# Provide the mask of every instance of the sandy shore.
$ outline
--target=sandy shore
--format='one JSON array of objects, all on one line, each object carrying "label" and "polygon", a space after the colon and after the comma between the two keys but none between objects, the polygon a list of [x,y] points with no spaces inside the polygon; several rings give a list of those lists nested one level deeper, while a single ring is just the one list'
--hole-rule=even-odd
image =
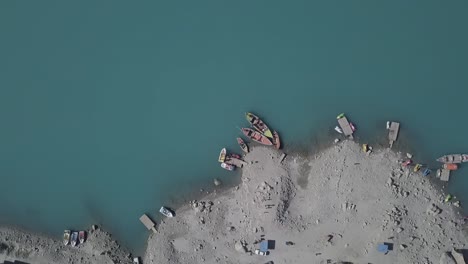
[{"label": "sandy shore", "polygon": [[[467,242],[463,229],[462,219],[452,202],[443,203],[444,194],[421,175],[401,167],[399,154],[387,149],[376,151],[369,156],[362,152],[358,144],[345,140],[311,157],[290,156],[280,165],[279,160],[281,153],[271,148],[257,146],[245,158],[249,164],[243,168],[242,181],[240,185],[221,194],[208,196],[200,201],[194,201],[178,210],[175,218],[167,219],[158,226],[158,233],[149,236],[147,252],[143,264],[179,263],[264,263],[272,260],[276,264],[289,263],[452,263],[445,252],[466,248]],[[269,256],[252,255],[262,239],[274,241],[274,249],[269,250]],[[377,251],[378,243],[389,243],[394,249],[386,254]],[[285,245],[290,241],[294,245]]]},{"label": "sandy shore", "polygon": [[[378,150],[369,155],[364,154],[357,143],[345,140],[309,157],[290,154],[281,165],[279,160],[282,153],[272,148],[256,146],[244,159],[250,164],[242,169],[241,181],[239,185],[221,192],[215,192],[197,201],[192,201],[176,211],[176,217],[164,220],[158,227],[158,232],[149,236],[146,254],[143,260],[143,264],[230,263],[266,263],[271,260],[274,264],[293,263],[457,263],[448,252],[468,248],[463,220],[453,203],[456,199],[448,203],[443,202],[445,195],[426,178],[400,166],[400,154],[387,149]],[[77,247],[63,246],[62,241],[39,236],[8,228],[0,228],[0,261],[20,260],[29,263],[100,263],[131,263],[131,256],[114,241],[109,234],[100,230],[90,232],[86,243]],[[270,249],[267,257],[253,254],[262,239],[274,241],[274,249]],[[394,248],[386,254],[377,251],[378,243],[389,243]]]}]

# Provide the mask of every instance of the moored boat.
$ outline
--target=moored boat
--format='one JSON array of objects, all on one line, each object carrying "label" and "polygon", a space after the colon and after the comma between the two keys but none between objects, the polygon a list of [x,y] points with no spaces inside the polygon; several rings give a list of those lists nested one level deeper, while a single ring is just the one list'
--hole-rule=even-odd
[{"label": "moored boat", "polygon": [[431,170],[427,168],[423,171],[423,176],[428,176],[431,172]]},{"label": "moored boat", "polygon": [[402,166],[406,167],[407,166],[411,164],[412,164],[412,160],[410,159],[407,160],[403,162],[402,161]]},{"label": "moored boat", "polygon": [[236,158],[237,159],[242,160],[242,159],[241,155],[235,153],[231,153],[229,154],[228,154],[226,159]]},{"label": "moored boat", "polygon": [[70,242],[70,237],[71,231],[69,230],[64,230],[63,239],[63,241],[64,245],[68,245]]},{"label": "moored boat", "polygon": [[169,208],[162,206],[159,211],[159,212],[167,217],[174,217],[174,214],[173,213]]},{"label": "moored boat", "polygon": [[343,133],[342,129],[338,126],[337,125],[334,129],[335,131],[341,134]]},{"label": "moored boat", "polygon": [[453,198],[454,197],[450,194],[449,194],[445,197],[444,202],[446,203],[452,200]]},{"label": "moored boat", "polygon": [[261,144],[268,145],[273,145],[273,143],[264,135],[252,129],[248,128],[243,128],[241,129],[245,136]]},{"label": "moored boat", "polygon": [[422,165],[420,164],[416,164],[414,168],[413,169],[414,172],[417,172],[421,169]]},{"label": "moored boat", "polygon": [[71,238],[71,246],[73,246],[73,247],[77,245],[78,243],[78,234],[79,236],[78,232],[74,231],[73,233],[72,231]]},{"label": "moored boat", "polygon": [[238,137],[237,140],[238,143],[240,147],[245,153],[249,153],[249,148],[247,144],[246,144],[242,138]]},{"label": "moored boat", "polygon": [[356,128],[354,124],[351,122],[349,122],[349,124],[353,132],[355,132]]},{"label": "moored boat", "polygon": [[457,164],[451,163],[445,163],[443,166],[444,169],[451,170],[457,170],[458,168]]},{"label": "moored boat", "polygon": [[251,113],[246,113],[246,116],[247,122],[248,120],[251,125],[251,126],[264,135],[270,138],[273,138],[273,135],[271,131],[267,125],[257,116]]},{"label": "moored boat", "polygon": [[340,113],[337,117],[337,119],[340,119],[344,117],[346,115],[344,113]]},{"label": "moored boat", "polygon": [[235,170],[236,166],[235,166],[231,164],[226,163],[222,162],[224,163],[221,163],[221,167],[227,170],[231,171]]},{"label": "moored boat", "polygon": [[436,160],[443,163],[455,163],[468,162],[468,154],[449,154],[451,155],[446,155],[441,157]]},{"label": "moored boat", "polygon": [[86,238],[86,232],[84,231],[79,231],[79,241],[80,243],[84,243]]},{"label": "moored boat", "polygon": [[280,149],[281,145],[280,139],[279,135],[277,131],[273,131],[273,143],[276,149]]},{"label": "moored boat", "polygon": [[226,148],[223,148],[220,153],[219,156],[218,161],[220,162],[224,162],[225,160],[227,151]]}]

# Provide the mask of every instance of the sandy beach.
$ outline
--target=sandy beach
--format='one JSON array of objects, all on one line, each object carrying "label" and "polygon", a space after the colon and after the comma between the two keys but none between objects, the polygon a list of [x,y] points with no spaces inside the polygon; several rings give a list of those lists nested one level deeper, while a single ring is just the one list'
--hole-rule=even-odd
[{"label": "sandy beach", "polygon": [[[290,155],[280,164],[281,152],[272,148],[257,146],[245,156],[246,166],[242,169],[241,182],[238,186],[210,194],[199,200],[194,200],[178,209],[174,218],[168,218],[158,225],[156,233],[149,235],[146,254],[143,258],[143,264],[227,263],[273,263],[278,264],[299,263],[461,263],[458,252],[463,252],[467,245],[463,219],[455,205],[456,199],[445,204],[443,191],[436,187],[424,176],[400,165],[403,155],[388,149],[376,150],[369,155],[363,152],[358,144],[352,141],[343,141],[336,144],[330,143],[330,147],[311,156]],[[91,231],[87,242],[75,248],[64,246],[62,242],[10,229],[0,229],[0,260],[22,260],[28,263],[131,263],[131,255],[119,246],[107,233],[100,230]],[[268,255],[261,256],[254,253],[262,240],[270,241]],[[379,243],[387,243],[391,250],[385,254],[377,250]]]},{"label": "sandy beach", "polygon": [[[257,146],[244,158],[249,164],[242,169],[242,181],[240,185],[219,195],[212,195],[198,201],[192,201],[178,211],[175,218],[165,220],[158,228],[158,233],[150,236],[144,263],[266,263],[271,260],[274,264],[291,263],[450,263],[451,256],[445,252],[467,248],[461,217],[452,202],[444,203],[444,194],[430,183],[428,179],[401,166],[401,155],[388,149],[377,150],[369,155],[363,152],[357,143],[345,140],[311,157],[288,156],[282,164],[278,163],[281,153],[271,148]],[[271,240],[274,245],[267,256],[260,256],[253,253],[261,240]],[[378,243],[387,243],[392,249],[386,254],[377,251]]]}]

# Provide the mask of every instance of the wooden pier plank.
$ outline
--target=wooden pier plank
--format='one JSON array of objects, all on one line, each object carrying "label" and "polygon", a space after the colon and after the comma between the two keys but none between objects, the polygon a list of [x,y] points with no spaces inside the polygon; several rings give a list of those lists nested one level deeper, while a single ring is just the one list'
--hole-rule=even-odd
[{"label": "wooden pier plank", "polygon": [[155,226],[157,225],[145,214],[143,214],[140,218],[140,220],[145,226],[148,230],[153,230],[151,231],[156,232]]},{"label": "wooden pier plank", "polygon": [[450,174],[450,170],[445,169],[441,169],[441,173],[440,180],[443,181],[444,181],[448,182],[449,180]]},{"label": "wooden pier plank", "polygon": [[338,119],[338,122],[345,136],[348,136],[352,138],[353,131],[349,123],[349,122],[346,117],[341,117],[343,118]]},{"label": "wooden pier plank", "polygon": [[398,136],[400,123],[396,122],[391,122],[389,129],[388,137],[390,146],[391,148],[393,144],[396,141]]}]

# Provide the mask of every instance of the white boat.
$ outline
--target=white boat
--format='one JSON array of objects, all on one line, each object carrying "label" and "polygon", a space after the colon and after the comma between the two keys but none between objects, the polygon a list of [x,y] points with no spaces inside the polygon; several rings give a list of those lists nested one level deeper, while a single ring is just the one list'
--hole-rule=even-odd
[{"label": "white boat", "polygon": [[133,260],[133,264],[140,264],[140,262],[139,257],[134,257]]},{"label": "white boat", "polygon": [[235,166],[234,165],[223,162],[222,164],[221,162],[221,167],[227,170],[232,171],[237,167]]},{"label": "white boat", "polygon": [[342,129],[338,126],[337,125],[334,129],[335,131],[341,134],[343,133]]},{"label": "white boat", "polygon": [[169,209],[163,206],[162,206],[159,211],[159,212],[167,217],[174,217],[174,216],[173,212]]},{"label": "white boat", "polygon": [[77,245],[78,243],[78,234],[79,236],[78,232],[74,231],[76,232],[72,232],[71,237],[71,246],[73,246],[73,247]]},{"label": "white boat", "polygon": [[226,157],[227,152],[226,148],[223,148],[220,152],[218,160],[220,162],[224,162]]},{"label": "white boat", "polygon": [[451,155],[446,155],[441,157],[436,160],[443,163],[457,163],[468,162],[468,154],[449,154]]},{"label": "white boat", "polygon": [[64,245],[68,245],[70,242],[70,237],[71,231],[69,230],[64,230],[63,239],[63,241]]}]

